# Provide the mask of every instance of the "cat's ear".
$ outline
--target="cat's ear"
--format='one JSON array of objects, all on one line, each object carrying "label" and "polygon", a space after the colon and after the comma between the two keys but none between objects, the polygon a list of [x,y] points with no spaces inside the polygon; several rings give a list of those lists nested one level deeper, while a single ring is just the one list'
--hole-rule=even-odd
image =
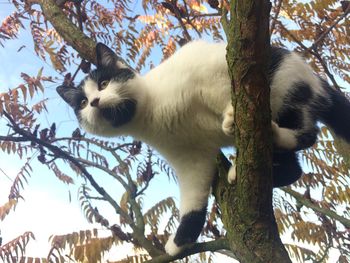
[{"label": "cat's ear", "polygon": [[56,88],[57,93],[62,97],[62,99],[72,107],[74,108],[76,103],[76,97],[79,92],[77,88],[70,86],[65,85],[61,85]]},{"label": "cat's ear", "polygon": [[110,67],[117,68],[131,68],[120,58],[108,47],[102,43],[98,43],[96,46],[97,64],[97,68],[103,67],[106,68],[112,68]]},{"label": "cat's ear", "polygon": [[117,61],[117,57],[115,53],[108,47],[102,43],[98,43],[96,46],[97,65],[98,69],[100,67],[107,67],[105,68],[115,67]]}]

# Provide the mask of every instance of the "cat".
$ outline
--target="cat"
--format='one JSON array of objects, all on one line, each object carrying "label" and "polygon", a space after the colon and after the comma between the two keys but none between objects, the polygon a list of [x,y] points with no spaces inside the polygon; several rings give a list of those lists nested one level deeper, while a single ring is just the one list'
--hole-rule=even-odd
[{"label": "cat", "polygon": [[[184,245],[196,241],[204,225],[208,199],[212,182],[216,172],[216,157],[221,147],[233,145],[233,134],[234,112],[231,103],[231,83],[226,62],[226,43],[209,43],[199,40],[188,43],[169,58],[143,76],[136,72],[104,44],[98,43],[96,47],[97,61],[97,69],[93,70],[77,87],[62,85],[57,88],[58,93],[73,109],[81,126],[90,133],[108,137],[123,135],[129,135],[152,146],[160,152],[174,168],[178,178],[180,189],[180,223],[175,234],[170,236],[165,248],[168,254],[173,255],[180,253]],[[311,69],[297,53],[280,48],[272,47],[268,73],[271,92],[271,108],[274,149],[273,160],[273,179],[274,187],[289,185],[299,179],[302,173],[296,151],[310,147],[315,143],[319,129],[317,123],[321,121],[332,128],[336,134],[350,142],[350,103],[340,92],[332,88],[323,80],[314,74]],[[235,181],[235,166],[230,169],[228,177],[229,182]]]}]

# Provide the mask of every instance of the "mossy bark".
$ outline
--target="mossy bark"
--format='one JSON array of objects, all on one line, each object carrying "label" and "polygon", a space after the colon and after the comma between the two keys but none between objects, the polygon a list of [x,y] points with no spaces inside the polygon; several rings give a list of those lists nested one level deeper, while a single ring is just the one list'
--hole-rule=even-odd
[{"label": "mossy bark", "polygon": [[241,262],[291,262],[287,253],[279,237],[272,206],[272,150],[271,127],[268,80],[267,75],[267,64],[270,50],[269,39],[269,20],[270,2],[265,0],[240,0],[231,2],[230,21],[228,31],[227,59],[232,85],[233,104],[235,115],[235,145],[237,149],[236,163],[237,167],[237,181],[235,187],[227,186],[226,175],[221,175],[214,187],[215,196],[220,206],[222,214],[222,219],[226,228],[232,250]]},{"label": "mossy bark", "polygon": [[87,36],[76,26],[69,20],[60,7],[56,5],[54,1],[50,0],[38,0],[37,3],[41,6],[43,14],[48,21],[52,24],[55,29],[67,43],[77,51],[82,58],[96,65],[96,59],[95,48],[96,44],[94,40]]}]

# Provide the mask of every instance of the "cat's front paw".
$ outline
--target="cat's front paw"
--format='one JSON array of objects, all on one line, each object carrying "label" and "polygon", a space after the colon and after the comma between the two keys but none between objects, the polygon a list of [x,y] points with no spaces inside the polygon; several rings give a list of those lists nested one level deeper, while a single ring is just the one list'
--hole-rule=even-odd
[{"label": "cat's front paw", "polygon": [[234,114],[233,107],[230,105],[229,105],[227,110],[224,112],[223,116],[222,129],[225,134],[229,136],[233,136],[234,134]]},{"label": "cat's front paw", "polygon": [[165,246],[166,253],[172,256],[174,256],[178,254],[182,251],[182,247],[177,246],[175,242],[174,243],[175,234],[172,234],[169,238]]},{"label": "cat's front paw", "polygon": [[233,164],[230,168],[228,172],[228,180],[229,184],[233,184],[236,180],[236,165]]}]

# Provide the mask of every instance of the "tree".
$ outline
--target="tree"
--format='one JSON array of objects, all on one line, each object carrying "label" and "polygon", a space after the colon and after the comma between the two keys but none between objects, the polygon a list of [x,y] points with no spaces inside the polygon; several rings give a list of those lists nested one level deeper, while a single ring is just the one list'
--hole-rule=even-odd
[{"label": "tree", "polygon": [[[277,190],[271,196],[269,129],[264,129],[270,122],[267,114],[257,114],[254,119],[247,117],[247,111],[258,113],[268,112],[268,90],[263,88],[262,97],[247,102],[247,91],[242,88],[241,80],[255,91],[258,84],[267,82],[263,69],[248,63],[253,60],[258,65],[263,65],[268,55],[267,16],[269,7],[267,1],[183,1],[142,1],[142,7],[133,11],[134,3],[130,1],[112,1],[101,4],[97,1],[13,0],[16,11],[5,19],[0,28],[0,44],[20,36],[18,28],[31,29],[36,54],[43,59],[47,59],[64,78],[66,82],[74,81],[78,71],[89,72],[90,64],[95,62],[94,49],[96,41],[102,41],[113,48],[138,70],[154,66],[151,56],[161,49],[162,60],[170,56],[178,47],[195,38],[208,35],[219,41],[224,38],[220,23],[228,34],[228,63],[233,67],[234,99],[244,117],[235,124],[247,132],[239,138],[237,162],[240,168],[237,186],[227,187],[225,169],[226,160],[222,156],[218,158],[221,174],[213,187],[217,203],[212,204],[203,233],[213,241],[191,245],[178,259],[203,251],[230,250],[243,262],[273,262],[279,260],[289,262],[275,230],[272,206],[280,234],[290,236],[291,242],[285,244],[290,256],[299,261],[325,262],[333,249],[339,250],[338,262],[350,262],[350,250],[348,230],[350,226],[349,213],[350,193],[348,189],[349,155],[346,144],[332,137],[326,127],[322,127],[322,133],[316,145],[300,153],[302,161],[312,169],[293,186]],[[79,192],[82,207],[89,221],[98,223],[111,232],[108,237],[99,237],[98,231],[82,231],[52,238],[52,247],[47,260],[64,261],[64,252],[77,261],[96,262],[113,246],[131,242],[141,254],[121,262],[136,261],[166,262],[175,259],[164,254],[163,247],[168,236],[174,229],[178,215],[176,205],[172,197],[161,200],[145,212],[141,198],[147,198],[147,189],[159,172],[173,177],[171,169],[162,158],[140,143],[127,138],[119,141],[106,141],[83,134],[79,129],[61,134],[54,123],[48,127],[40,127],[38,118],[45,110],[46,100],[37,102],[35,95],[45,89],[45,82],[55,81],[52,77],[43,75],[43,70],[38,70],[37,76],[22,75],[24,83],[0,95],[0,114],[7,124],[9,132],[0,136],[0,148],[7,154],[13,153],[22,158],[38,152],[37,160],[51,170],[63,183],[73,183],[72,172],[86,179]],[[340,6],[334,1],[308,1],[304,2],[275,0],[270,15],[271,44],[292,48],[303,53],[318,74],[328,78],[334,87],[340,89],[340,81],[349,83],[349,25],[346,17],[350,11],[349,1],[342,1]],[[11,188],[8,202],[0,207],[0,216],[2,220],[20,201],[20,192],[32,172],[29,160],[19,172]],[[25,256],[24,249],[34,234],[29,232],[0,246],[0,255],[4,261],[11,262]],[[119,202],[95,176],[100,171],[116,180],[125,191]],[[120,222],[110,222],[95,208],[100,200],[106,201],[118,214]],[[252,170],[246,161],[250,159],[256,160],[257,150],[264,153],[258,169]],[[245,141],[261,130],[252,148],[244,149]],[[247,181],[255,181],[254,190],[249,195]],[[251,40],[250,45],[240,45],[239,37]],[[73,171],[68,175],[61,170],[65,164]],[[221,217],[228,233],[225,239],[220,221]],[[162,228],[160,223],[165,215],[168,223]],[[73,64],[78,65],[75,72],[68,72]],[[308,220],[306,214],[313,214],[314,220]],[[248,54],[250,59],[245,61],[243,54]],[[246,221],[240,221],[243,215],[248,217]],[[258,47],[267,52],[257,53]],[[308,248],[307,244],[315,245],[314,249]],[[257,78],[254,83],[249,74]]]}]

